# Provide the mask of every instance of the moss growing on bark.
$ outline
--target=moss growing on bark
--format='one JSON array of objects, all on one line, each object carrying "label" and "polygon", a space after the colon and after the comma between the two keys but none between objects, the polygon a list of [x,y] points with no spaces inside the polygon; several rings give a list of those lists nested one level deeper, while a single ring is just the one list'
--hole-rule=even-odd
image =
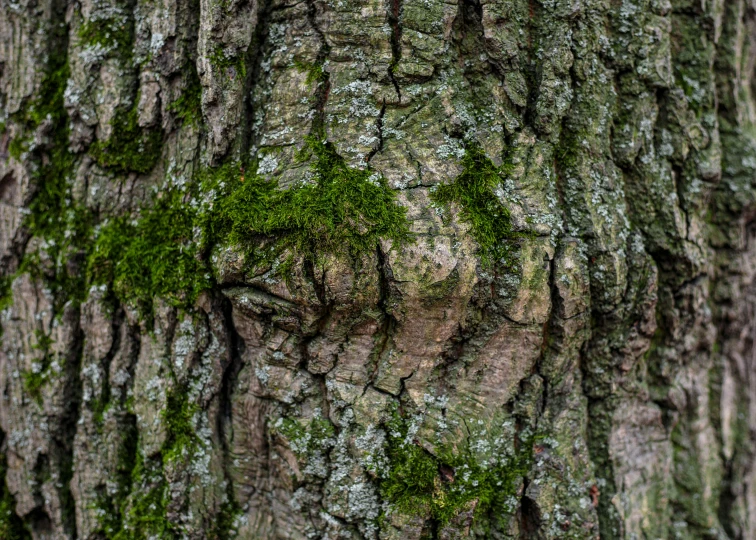
[{"label": "moss growing on bark", "polygon": [[[92,217],[90,211],[74,203],[69,181],[73,175],[76,159],[68,147],[69,132],[68,115],[64,106],[64,93],[70,73],[66,54],[67,46],[63,45],[49,57],[46,74],[41,83],[38,95],[14,115],[14,120],[24,127],[24,135],[16,141],[24,152],[31,152],[30,159],[38,165],[32,170],[33,194],[24,223],[31,235],[42,240],[39,249],[25,253],[18,270],[14,276],[5,276],[10,281],[18,274],[26,272],[44,281],[53,294],[56,314],[61,313],[62,306],[68,301],[79,302],[84,299],[86,292],[84,274],[78,266],[79,255],[85,252],[92,233]],[[29,141],[44,122],[46,128],[40,145],[30,146]],[[31,387],[38,386],[39,376],[29,378]]]},{"label": "moss growing on bark", "polygon": [[180,386],[168,392],[166,400],[166,407],[162,414],[166,427],[166,440],[161,450],[164,463],[172,462],[187,456],[198,443],[198,438],[195,432],[194,416],[197,411],[197,406],[189,401],[189,396],[185,387]]},{"label": "moss growing on bark", "polygon": [[33,173],[36,190],[29,206],[30,212],[26,218],[25,224],[33,235],[50,240],[49,244],[61,249],[72,245],[81,239],[80,229],[85,229],[82,222],[88,222],[85,212],[74,207],[68,182],[72,174],[75,160],[74,155],[68,150],[68,116],[64,107],[64,94],[70,72],[66,57],[58,55],[51,57],[49,70],[41,85],[39,96],[24,109],[16,120],[22,122],[29,137],[44,122],[49,122],[49,144],[44,144],[43,149],[35,150],[38,155],[39,166]]},{"label": "moss growing on bark", "polygon": [[314,82],[323,82],[327,80],[328,76],[323,67],[322,63],[308,63],[295,60],[294,65],[299,72],[307,73],[306,83],[310,84]]},{"label": "moss growing on bark", "polygon": [[41,389],[48,382],[50,375],[49,370],[51,362],[51,353],[50,348],[53,343],[52,339],[41,331],[35,333],[37,339],[37,343],[32,348],[41,352],[41,357],[36,366],[30,370],[26,370],[21,373],[24,389],[28,395],[32,397],[38,405],[42,406],[42,398]]},{"label": "moss growing on bark", "polygon": [[167,496],[167,486],[164,478],[159,470],[149,470],[142,453],[138,451],[135,465],[132,472],[132,489],[133,497],[126,501],[124,508],[123,519],[121,523],[117,525],[109,539],[116,540],[138,540],[175,538],[178,536],[175,526],[166,518]]},{"label": "moss growing on bark", "polygon": [[480,247],[481,260],[485,266],[502,264],[508,267],[513,265],[512,258],[518,247],[518,240],[528,235],[523,232],[515,231],[512,225],[509,209],[499,200],[495,192],[502,182],[507,166],[496,167],[479,146],[469,143],[462,159],[463,172],[451,183],[440,185],[431,193],[431,199],[435,204],[447,207],[452,204],[458,205],[460,210],[460,220],[470,226],[470,231]]},{"label": "moss growing on bark", "polygon": [[118,449],[118,456],[115,477],[117,488],[114,492],[110,490],[101,493],[95,505],[100,527],[98,532],[108,539],[117,538],[123,529],[127,498],[132,486],[132,475],[137,465],[137,456],[138,434],[135,424],[127,424],[122,426],[120,445]]},{"label": "moss growing on bark", "polygon": [[463,512],[471,512],[474,517],[492,516],[495,520],[505,519],[514,509],[510,504],[510,499],[515,496],[523,478],[529,472],[533,459],[532,440],[524,441],[521,449],[511,457],[498,459],[493,463],[480,463],[472,454],[469,448],[464,448],[461,452],[445,447],[438,448],[435,455],[426,450],[410,433],[410,423],[395,412],[386,426],[388,468],[380,480],[381,495],[403,514],[421,516],[431,519],[443,527]]},{"label": "moss growing on bark", "polygon": [[227,70],[232,67],[237,75],[238,73],[243,79],[246,75],[246,67],[245,60],[243,55],[228,55],[226,51],[223,47],[218,45],[209,56],[210,63],[214,66],[220,69]]},{"label": "moss growing on bark", "polygon": [[[222,504],[220,511],[213,526],[208,533],[209,540],[223,540],[235,537],[238,517],[242,515],[243,511],[239,505],[231,499]],[[229,486],[229,497],[233,496],[232,488]]]},{"label": "moss growing on bark", "polygon": [[4,540],[30,540],[31,536],[20,517],[15,513],[16,503],[14,498],[7,486],[5,479],[7,470],[7,462],[5,454],[0,454],[0,537]]},{"label": "moss growing on bark", "polygon": [[90,152],[93,157],[101,166],[119,173],[135,172],[143,174],[149,172],[156,164],[160,158],[162,147],[162,132],[157,129],[145,129],[139,126],[137,109],[136,105],[128,110],[118,109],[111,123],[112,133],[109,139],[102,141],[97,141],[90,146]]},{"label": "moss growing on bark", "polygon": [[99,232],[89,259],[88,270],[92,282],[96,284],[111,284],[120,300],[140,308],[143,314],[151,312],[153,299],[158,297],[166,299],[175,306],[192,305],[200,291],[210,286],[209,275],[204,264],[197,259],[197,247],[193,240],[194,212],[180,191],[168,191],[157,199],[152,207],[145,210],[136,221],[123,217],[112,220],[103,226]]},{"label": "moss growing on bark", "polygon": [[36,403],[41,406],[42,404],[42,399],[41,390],[48,380],[47,368],[39,371],[35,371],[29,370],[22,372],[23,387],[26,393],[33,398]]},{"label": "moss growing on bark", "polygon": [[86,21],[79,28],[78,35],[85,46],[98,46],[104,49],[110,53],[114,53],[119,57],[125,60],[131,59],[132,53],[132,49],[134,38],[134,26],[132,21],[126,17],[118,18],[117,17]]},{"label": "moss growing on bark", "polygon": [[225,239],[233,244],[243,245],[257,262],[268,255],[258,250],[260,239],[274,239],[277,252],[293,249],[311,259],[320,254],[334,254],[340,256],[352,256],[373,251],[380,240],[392,240],[396,246],[410,241],[404,208],[397,204],[395,194],[380,175],[372,171],[349,168],[330,143],[311,138],[299,159],[312,161],[309,180],[289,190],[280,190],[276,181],[267,180],[257,175],[244,176],[233,169],[222,171],[222,181],[228,193],[220,198],[210,214],[206,216],[206,227],[212,237]]},{"label": "moss growing on bark", "polygon": [[[146,459],[139,446],[139,436],[135,428],[125,435],[119,454],[118,466],[119,490],[114,497],[103,497],[99,502],[98,508],[102,516],[100,532],[110,540],[136,540],[180,538],[179,526],[168,519],[167,512],[170,497],[164,472],[166,465],[187,457],[198,441],[193,420],[197,407],[190,403],[185,387],[180,386],[168,392],[166,399],[166,406],[161,415],[166,429],[166,437],[159,456]],[[220,512],[215,529],[226,531],[232,508],[225,508],[225,512]],[[213,533],[209,538],[224,538]]]},{"label": "moss growing on bark", "polygon": [[187,69],[189,74],[186,80],[186,85],[181,91],[179,97],[168,106],[168,110],[174,112],[178,118],[182,120],[184,124],[194,126],[198,125],[202,117],[201,104],[202,88],[196,68],[193,62],[188,62]]},{"label": "moss growing on bark", "polygon": [[300,459],[305,460],[314,453],[326,450],[332,446],[335,429],[332,423],[326,418],[319,417],[311,420],[306,427],[299,422],[291,418],[285,418],[279,419],[273,427],[274,432],[278,433],[286,439],[291,449]]},{"label": "moss growing on bark", "polygon": [[[156,197],[152,206],[135,219],[124,217],[113,219],[100,228],[88,259],[88,274],[92,284],[111,284],[119,299],[141,309],[143,314],[149,314],[154,297],[163,297],[176,307],[192,305],[200,292],[213,285],[209,267],[202,258],[205,251],[214,244],[230,243],[242,246],[247,252],[252,265],[268,260],[286,250],[295,250],[311,259],[320,254],[351,256],[373,251],[380,240],[392,240],[397,246],[410,240],[404,209],[397,204],[395,195],[380,176],[371,172],[349,168],[330,144],[310,140],[303,159],[312,158],[311,181],[287,190],[280,190],[276,180],[267,180],[256,174],[245,174],[239,165],[230,164],[201,172],[194,185],[186,190],[172,188]],[[190,201],[202,198],[213,202],[203,209],[192,205]]]}]

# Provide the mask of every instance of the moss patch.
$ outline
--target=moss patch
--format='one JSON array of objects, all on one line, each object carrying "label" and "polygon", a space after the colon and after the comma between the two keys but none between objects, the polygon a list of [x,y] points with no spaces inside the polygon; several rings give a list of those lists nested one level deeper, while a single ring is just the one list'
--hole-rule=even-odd
[{"label": "moss patch", "polygon": [[[410,240],[404,209],[397,204],[395,194],[381,177],[371,172],[349,168],[330,144],[310,140],[302,159],[312,158],[311,182],[283,191],[275,180],[267,180],[256,174],[245,174],[238,163],[201,171],[193,185],[184,190],[173,188],[160,194],[136,220],[124,217],[111,220],[100,229],[88,260],[88,275],[92,284],[111,284],[119,298],[149,314],[154,298],[161,297],[178,307],[192,305],[200,292],[212,286],[210,269],[202,254],[212,245],[229,243],[242,246],[248,252],[251,265],[267,261],[287,250],[295,250],[312,259],[321,254],[352,256],[373,251],[380,239],[388,239],[399,245]],[[204,209],[189,202],[202,198],[212,201]]]},{"label": "moss patch", "polygon": [[122,426],[122,439],[118,451],[117,467],[115,473],[118,488],[115,493],[102,493],[96,505],[96,509],[100,522],[100,532],[104,534],[107,539],[116,538],[123,528],[124,517],[126,510],[125,504],[132,485],[132,474],[136,469],[138,435],[135,423]]},{"label": "moss patch", "polygon": [[[70,72],[66,56],[65,25],[55,29],[61,32],[62,45],[49,58],[38,96],[13,116],[13,120],[24,127],[24,135],[14,141],[20,152],[32,152],[28,159],[37,165],[32,171],[34,192],[24,224],[32,235],[43,240],[39,250],[25,253],[16,275],[27,272],[35,278],[44,280],[53,294],[56,314],[60,313],[64,303],[68,301],[80,302],[85,296],[86,290],[84,276],[77,264],[79,260],[78,254],[86,250],[92,230],[92,218],[89,211],[74,204],[69,181],[73,174],[75,163],[75,157],[68,148],[69,130],[67,113],[64,107],[64,94]],[[28,141],[44,122],[46,126],[42,144],[30,150]],[[10,283],[15,275],[3,278]],[[36,385],[35,380],[30,380],[31,387]]]},{"label": "moss patch", "polygon": [[228,194],[220,199],[208,219],[208,230],[216,237],[225,237],[229,242],[246,247],[253,255],[253,261],[266,256],[258,251],[259,239],[274,238],[277,252],[292,248],[311,259],[323,253],[351,256],[373,251],[381,239],[392,240],[397,246],[410,240],[404,208],[397,204],[395,194],[381,176],[369,170],[349,168],[330,143],[311,138],[299,159],[304,160],[312,159],[310,181],[283,192],[275,181],[270,181],[256,175],[246,178],[237,173],[229,175],[227,170],[223,178]]},{"label": "moss patch", "polygon": [[195,66],[193,62],[189,62],[186,68],[189,74],[186,85],[182,90],[180,96],[168,106],[168,110],[175,113],[177,117],[181,119],[185,125],[197,126],[202,118],[201,103],[202,89],[199,77]]},{"label": "moss patch", "polygon": [[162,416],[166,426],[167,435],[165,443],[161,450],[164,462],[172,462],[187,457],[199,441],[195,431],[194,416],[198,409],[196,405],[190,402],[186,387],[178,387],[168,392],[165,409]]},{"label": "moss patch", "polygon": [[224,70],[231,68],[243,78],[246,77],[246,66],[244,57],[240,55],[227,55],[223,47],[218,45],[209,56],[210,63],[217,68]]},{"label": "moss patch", "polygon": [[84,45],[89,46],[99,46],[125,60],[130,59],[132,55],[134,36],[134,26],[132,21],[125,17],[123,18],[109,18],[87,21],[82,24],[79,29],[78,34]]},{"label": "moss patch", "polygon": [[307,426],[304,426],[296,420],[291,418],[281,418],[273,427],[274,431],[278,433],[286,439],[292,451],[301,459],[305,460],[314,453],[326,450],[332,446],[333,438],[335,435],[335,430],[333,424],[326,418],[319,417],[311,420]]},{"label": "moss patch", "polygon": [[23,386],[26,393],[33,398],[38,405],[42,406],[42,397],[41,390],[48,380],[48,373],[46,368],[39,371],[24,371],[22,374]]},{"label": "moss patch", "polygon": [[137,451],[137,460],[132,472],[132,487],[136,495],[125,504],[122,522],[116,526],[109,538],[113,540],[145,540],[155,538],[163,539],[179,537],[175,527],[166,517],[167,497],[167,487],[165,480],[158,471],[150,471],[141,453]]},{"label": "moss patch", "polygon": [[509,211],[496,195],[495,191],[500,185],[508,166],[496,167],[479,146],[469,143],[461,163],[464,171],[451,183],[440,185],[431,193],[431,199],[435,204],[447,207],[453,203],[460,207],[460,220],[470,226],[471,233],[479,245],[482,263],[487,266],[498,264],[503,264],[508,267],[513,265],[511,261],[519,245],[518,239],[526,237],[526,233],[513,230]]},{"label": "moss patch", "polygon": [[5,480],[7,469],[7,462],[5,454],[0,454],[0,538],[7,540],[30,540],[31,536],[20,517],[15,513],[16,503],[14,498],[7,486]]},{"label": "moss patch", "polygon": [[154,129],[144,129],[138,125],[138,114],[136,104],[130,110],[119,109],[111,122],[112,130],[111,137],[104,141],[97,141],[90,146],[90,153],[99,165],[119,173],[135,172],[144,174],[152,170],[160,158],[162,146],[162,134],[160,130]]},{"label": "moss patch", "polygon": [[[135,427],[124,438],[119,454],[118,466],[119,490],[114,496],[102,497],[98,503],[98,511],[101,516],[100,531],[109,540],[136,540],[180,538],[180,528],[168,519],[167,512],[170,496],[164,473],[165,466],[177,460],[191,457],[190,451],[197,445],[199,440],[195,432],[194,417],[197,407],[190,402],[185,387],[180,386],[167,393],[166,408],[161,415],[166,428],[166,439],[157,458],[146,460],[138,445],[138,434]],[[235,505],[228,503],[222,507],[208,538],[225,538],[224,533],[229,531],[237,510]]]},{"label": "moss patch", "polygon": [[41,407],[42,399],[41,389],[47,382],[50,376],[49,369],[51,362],[51,347],[53,340],[41,331],[35,331],[37,342],[32,348],[41,352],[41,358],[36,369],[22,372],[22,378],[24,389]]},{"label": "moss patch", "polygon": [[314,82],[324,82],[329,78],[323,67],[322,62],[318,63],[308,63],[296,60],[295,59],[294,65],[299,72],[307,73],[306,83],[310,84]]},{"label": "moss patch", "polygon": [[144,211],[139,219],[131,220],[125,217],[114,219],[102,227],[98,234],[89,259],[88,273],[93,284],[112,284],[114,290],[121,300],[132,305],[139,307],[143,314],[151,313],[153,299],[160,297],[177,306],[192,305],[200,292],[210,286],[210,278],[206,265],[197,258],[197,244],[192,240],[196,214],[186,200],[182,192],[175,190],[164,193],[155,200],[152,207]]},{"label": "moss patch", "polygon": [[533,461],[532,441],[528,441],[514,457],[494,465],[478,463],[469,450],[455,452],[446,448],[440,448],[437,455],[431,454],[409,435],[409,423],[396,412],[386,426],[388,435],[387,455],[390,463],[388,471],[380,481],[381,495],[404,514],[429,517],[443,527],[462,512],[471,511],[475,517],[490,515],[495,519],[503,519],[513,511],[507,500],[514,496],[523,478],[529,471]]}]

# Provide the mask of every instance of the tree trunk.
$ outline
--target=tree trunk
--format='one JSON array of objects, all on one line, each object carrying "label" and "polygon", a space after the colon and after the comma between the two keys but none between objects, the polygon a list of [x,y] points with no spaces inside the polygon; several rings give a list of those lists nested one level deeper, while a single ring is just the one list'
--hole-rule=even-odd
[{"label": "tree trunk", "polygon": [[2,283],[0,537],[7,539],[255,539],[756,538],[756,43],[756,6],[741,0],[701,2],[654,0],[305,0],[294,4],[276,0],[0,0],[0,248]]}]

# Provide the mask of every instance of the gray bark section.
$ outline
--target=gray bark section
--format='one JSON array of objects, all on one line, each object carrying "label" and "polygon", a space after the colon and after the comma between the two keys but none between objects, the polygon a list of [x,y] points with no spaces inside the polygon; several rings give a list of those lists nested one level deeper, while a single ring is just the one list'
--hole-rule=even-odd
[{"label": "gray bark section", "polygon": [[[0,426],[8,465],[5,483],[34,539],[107,538],[122,525],[136,538],[134,516],[154,516],[166,537],[309,538],[756,538],[755,383],[756,159],[754,80],[756,7],[744,1],[495,0],[286,1],[55,1],[0,1],[0,251],[6,276],[15,273],[25,252],[47,253],[23,225],[26,209],[45,184],[34,177],[33,151],[13,154],[10,143],[24,129],[13,115],[40,95],[46,59],[65,50],[70,73],[64,95],[76,172],[70,180],[75,199],[102,218],[129,214],[150,203],[150,194],[228,156],[257,155],[282,186],[296,185],[308,170],[294,159],[317,118],[324,118],[327,137],[352,167],[379,170],[397,191],[419,241],[401,250],[386,244],[355,262],[328,257],[312,266],[298,260],[287,280],[243,270],[233,246],[217,251],[213,263],[219,284],[185,314],[158,301],[150,325],[130,306],[105,303],[106,291],[92,287],[82,304],[47,286],[43,275],[22,274],[12,281],[12,303],[2,313]],[[391,404],[400,404],[417,429],[413,442],[431,455],[449,446],[483,459],[508,452],[535,433],[531,469],[518,479],[506,520],[474,515],[474,503],[443,524],[421,507],[416,513],[392,510],[368,461],[379,457]],[[481,266],[469,227],[458,219],[443,220],[430,204],[430,189],[459,175],[464,139],[475,141],[495,163],[511,165],[499,193],[523,237],[516,271],[495,272]],[[98,165],[86,151],[95,140],[108,141],[116,109],[137,107],[139,127],[163,132],[162,156],[150,173],[116,173]],[[173,461],[160,457],[176,435],[167,411],[176,395],[186,396],[192,443]],[[335,430],[304,456],[280,427],[285,419],[308,427],[324,418]],[[201,121],[181,123],[171,106],[189,84],[194,64],[201,83]],[[116,40],[82,40],[82,28],[114,20],[134,31],[125,55]],[[23,381],[44,363],[47,376],[35,398]],[[49,144],[45,121],[36,126],[31,149]],[[318,64],[327,72],[327,83],[307,75]]]}]

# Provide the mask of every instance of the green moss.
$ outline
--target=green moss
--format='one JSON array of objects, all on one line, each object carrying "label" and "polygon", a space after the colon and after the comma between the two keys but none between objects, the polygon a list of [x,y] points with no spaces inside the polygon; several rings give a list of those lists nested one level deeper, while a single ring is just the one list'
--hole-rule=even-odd
[{"label": "green moss", "polygon": [[[15,275],[0,275],[0,311],[4,310],[11,306],[12,302],[12,285]],[[0,325],[0,336],[2,332],[2,325]]]},{"label": "green moss", "polygon": [[[25,132],[31,133],[43,120],[50,123],[50,143],[33,149],[31,158],[39,163],[35,173],[36,192],[25,223],[33,235],[44,240],[40,251],[26,253],[19,271],[43,279],[53,292],[58,315],[66,301],[83,302],[91,285],[109,285],[120,301],[138,307],[144,316],[150,316],[153,299],[163,297],[176,307],[191,307],[200,292],[213,284],[208,265],[203,259],[211,245],[229,243],[240,245],[251,254],[251,265],[288,251],[297,250],[312,260],[319,254],[354,256],[373,251],[380,240],[392,240],[396,246],[410,239],[404,209],[397,204],[395,195],[383,178],[369,170],[350,169],[331,144],[310,138],[300,158],[312,161],[312,182],[281,191],[277,183],[251,173],[246,180],[236,164],[203,171],[186,189],[170,189],[160,194],[141,215],[116,217],[94,228],[95,217],[87,208],[74,202],[70,182],[77,160],[68,148],[68,119],[62,99],[69,73],[65,54],[52,61],[39,98],[27,106],[19,117],[26,126]],[[138,126],[136,107],[118,110],[112,122],[112,138],[94,143],[89,151],[100,165],[118,173],[150,171],[160,157],[162,136],[159,130],[144,130]],[[172,107],[186,122],[196,121],[199,98],[199,82],[195,74],[185,92]],[[83,27],[81,36],[99,42],[122,41],[110,34],[95,35],[93,28]],[[36,374],[28,376],[30,389],[39,389],[45,378]],[[189,202],[198,200],[213,202],[200,210]],[[10,298],[7,286],[3,298]],[[14,276],[5,276],[8,285]]]},{"label": "green moss", "polygon": [[50,350],[53,340],[41,331],[36,331],[35,334],[38,342],[31,348],[41,352],[41,357],[38,368],[34,370],[26,370],[21,373],[24,389],[41,407],[42,401],[41,389],[49,381],[49,369],[51,362],[51,352]]},{"label": "green moss", "polygon": [[[30,205],[30,213],[26,223],[34,235],[58,240],[62,233],[60,226],[71,203],[67,182],[72,172],[74,159],[68,148],[68,116],[64,107],[64,93],[70,72],[66,57],[53,57],[48,73],[43,79],[38,97],[20,112],[16,120],[23,123],[29,137],[45,121],[50,121],[50,143],[43,160],[39,155],[40,166],[33,174],[37,189]],[[27,144],[22,141],[18,145],[24,145],[24,152]]]},{"label": "green moss", "polygon": [[530,470],[533,458],[532,440],[523,442],[522,448],[514,457],[494,465],[479,463],[473,456],[469,448],[460,452],[444,447],[437,448],[437,455],[431,454],[409,435],[409,423],[396,412],[386,426],[388,437],[387,455],[389,462],[388,472],[380,479],[380,493],[401,512],[410,515],[418,515],[432,519],[443,527],[462,512],[473,510],[475,517],[491,516],[494,520],[504,520],[513,511],[508,500],[515,495],[524,477]]},{"label": "green moss", "polygon": [[63,120],[67,120],[67,114],[64,109],[63,96],[70,73],[67,58],[64,53],[56,53],[51,56],[47,72],[41,83],[38,96],[25,111],[26,122],[36,129],[43,121],[48,120],[52,121],[54,127],[60,127],[59,123]]},{"label": "green moss", "polygon": [[187,68],[188,76],[185,87],[182,90],[180,96],[169,105],[168,110],[174,112],[178,118],[182,120],[185,125],[197,126],[200,122],[202,118],[201,104],[202,88],[194,63],[190,62]]},{"label": "green moss", "polygon": [[[130,172],[147,173],[154,167],[160,157],[162,144],[162,132],[158,129],[144,129],[138,125],[137,99],[131,108],[119,108],[111,121],[112,132],[109,139],[102,141],[97,141],[90,146],[89,152],[100,165],[118,173],[126,173]],[[134,32],[134,25],[131,19],[124,17],[116,17],[84,22],[77,33],[84,43],[91,46],[97,45],[108,50],[108,54],[118,57],[125,63],[130,63],[133,54]]]},{"label": "green moss", "polygon": [[167,487],[162,471],[162,460],[150,460],[146,462],[142,453],[139,449],[139,436],[136,426],[136,420],[132,417],[133,422],[125,424],[121,433],[122,439],[119,448],[115,477],[118,487],[115,493],[101,493],[94,505],[99,522],[97,533],[108,540],[137,540],[178,538],[176,527],[165,517],[168,498]]},{"label": "green moss", "polygon": [[133,22],[127,18],[104,18],[106,19],[93,20],[84,22],[79,29],[78,35],[85,46],[100,46],[107,50],[112,52],[122,59],[130,59],[132,55],[134,36],[134,31]]},{"label": "green moss", "polygon": [[102,429],[105,416],[111,406],[111,403],[100,398],[96,398],[91,400],[89,404],[93,415],[93,420],[95,425],[100,432]]},{"label": "green moss", "polygon": [[242,78],[246,77],[246,66],[244,57],[236,55],[231,56],[227,55],[223,47],[218,45],[209,56],[209,59],[212,65],[220,69],[226,70],[232,67]]},{"label": "green moss", "polygon": [[380,239],[392,240],[396,246],[410,241],[404,208],[397,204],[395,194],[388,186],[384,178],[370,170],[361,170],[348,167],[331,144],[310,138],[300,159],[312,159],[310,182],[287,190],[279,190],[277,181],[269,181],[254,174],[244,178],[232,168],[221,171],[221,179],[227,194],[221,197],[210,214],[205,217],[206,227],[211,238],[222,238],[230,242],[247,248],[253,261],[264,259],[270,255],[259,250],[260,240],[274,239],[277,253],[287,249],[295,250],[313,260],[318,254],[333,254],[339,256],[353,256],[374,251]]},{"label": "green moss", "polygon": [[274,425],[273,429],[287,440],[289,446],[296,455],[301,459],[305,459],[314,453],[324,450],[331,447],[335,431],[333,424],[326,418],[318,417],[312,419],[306,426],[291,418],[282,418]]},{"label": "green moss", "polygon": [[98,234],[89,259],[88,273],[93,284],[111,284],[119,299],[139,308],[144,316],[151,312],[153,299],[160,297],[179,307],[192,305],[200,292],[211,285],[206,265],[197,259],[197,246],[193,239],[193,232],[196,216],[190,205],[185,202],[183,193],[177,190],[162,193],[155,201],[152,207],[144,211],[139,219],[133,221],[125,217],[114,219],[102,227]]},{"label": "green moss", "polygon": [[69,182],[75,166],[75,157],[68,149],[69,130],[68,117],[64,105],[64,94],[70,72],[64,47],[62,52],[51,55],[38,96],[15,115],[14,119],[24,126],[25,137],[30,138],[35,130],[44,122],[48,123],[46,139],[43,144],[33,150],[30,159],[38,164],[32,174],[34,192],[24,224],[33,236],[44,240],[41,248],[45,253],[46,265],[42,264],[43,257],[39,251],[25,253],[18,273],[28,272],[35,278],[43,279],[54,295],[56,315],[60,313],[63,305],[69,301],[80,302],[85,297],[86,289],[83,273],[71,262],[76,260],[77,254],[84,251],[91,237],[92,219],[90,212],[74,203]]},{"label": "green moss", "polygon": [[148,470],[141,452],[137,452],[137,459],[132,474],[132,485],[134,496],[126,503],[123,521],[112,536],[112,540],[174,539],[179,537],[176,527],[167,519],[166,512],[168,499],[167,486],[165,480],[160,473]]},{"label": "green moss", "polygon": [[16,503],[14,498],[7,486],[5,479],[7,471],[7,462],[6,457],[3,453],[0,457],[0,537],[4,540],[30,540],[31,536],[20,517],[16,514]]},{"label": "green moss", "polygon": [[47,382],[49,377],[46,369],[37,372],[29,370],[26,370],[22,372],[23,385],[25,392],[35,400],[38,405],[42,406],[42,400],[41,389]]},{"label": "green moss", "polygon": [[[114,499],[107,504],[118,517],[109,523],[102,522],[102,531],[108,539],[121,540],[171,539],[180,537],[178,526],[169,520],[166,512],[170,498],[164,474],[165,465],[188,459],[199,441],[195,431],[194,416],[198,408],[190,402],[186,387],[178,386],[167,393],[166,406],[161,414],[166,430],[166,437],[158,458],[146,461],[138,446],[138,434],[136,428],[124,440],[119,458],[118,474],[122,488]],[[229,531],[238,509],[231,503],[226,503],[221,510],[209,538],[226,538],[219,531]],[[131,496],[126,496],[130,490]]]},{"label": "green moss", "polygon": [[18,138],[13,138],[8,145],[8,154],[15,160],[19,161],[24,153],[28,150],[28,143],[24,139]]},{"label": "green moss", "polygon": [[497,168],[478,145],[469,144],[461,163],[464,171],[451,183],[440,185],[430,194],[434,204],[448,206],[455,203],[460,209],[460,220],[470,226],[471,233],[479,245],[481,258],[484,265],[503,264],[508,267],[513,266],[512,259],[519,245],[518,239],[525,237],[526,233],[515,231],[512,226],[509,210],[501,202],[495,194],[495,190],[501,184],[507,167]]},{"label": "green moss", "polygon": [[[202,255],[211,245],[229,243],[242,246],[248,253],[251,265],[267,261],[287,250],[295,250],[312,259],[323,254],[354,256],[373,251],[380,240],[387,239],[399,245],[410,240],[404,209],[397,204],[395,194],[381,177],[371,171],[349,168],[331,145],[311,139],[301,159],[311,159],[312,182],[286,190],[280,190],[275,180],[267,180],[255,174],[245,175],[239,164],[227,164],[221,167],[202,171],[193,184],[184,190],[171,189],[158,195],[151,206],[136,219],[125,217],[113,219],[99,228],[93,247],[89,250],[87,275],[91,284],[110,284],[120,300],[139,308],[144,316],[149,316],[154,298],[161,297],[178,307],[191,307],[201,291],[213,285],[209,268]],[[212,196],[210,209],[201,210],[190,204],[191,200],[206,198]]]},{"label": "green moss", "polygon": [[104,141],[97,141],[90,146],[90,153],[99,165],[119,173],[135,172],[144,174],[152,170],[160,158],[162,147],[162,132],[158,129],[144,129],[138,125],[138,114],[136,105],[128,110],[119,109],[111,121],[112,133],[110,138]]},{"label": "green moss", "polygon": [[328,79],[328,75],[323,68],[322,63],[308,63],[297,60],[294,60],[294,65],[299,72],[307,73],[306,83],[310,84],[314,82],[324,82]]},{"label": "green moss", "polygon": [[186,387],[180,386],[168,392],[166,400],[166,407],[162,414],[166,429],[166,440],[161,450],[164,462],[168,463],[176,461],[181,458],[186,458],[198,444],[199,440],[195,432],[195,425],[194,416],[198,410],[197,405],[190,403]]}]

